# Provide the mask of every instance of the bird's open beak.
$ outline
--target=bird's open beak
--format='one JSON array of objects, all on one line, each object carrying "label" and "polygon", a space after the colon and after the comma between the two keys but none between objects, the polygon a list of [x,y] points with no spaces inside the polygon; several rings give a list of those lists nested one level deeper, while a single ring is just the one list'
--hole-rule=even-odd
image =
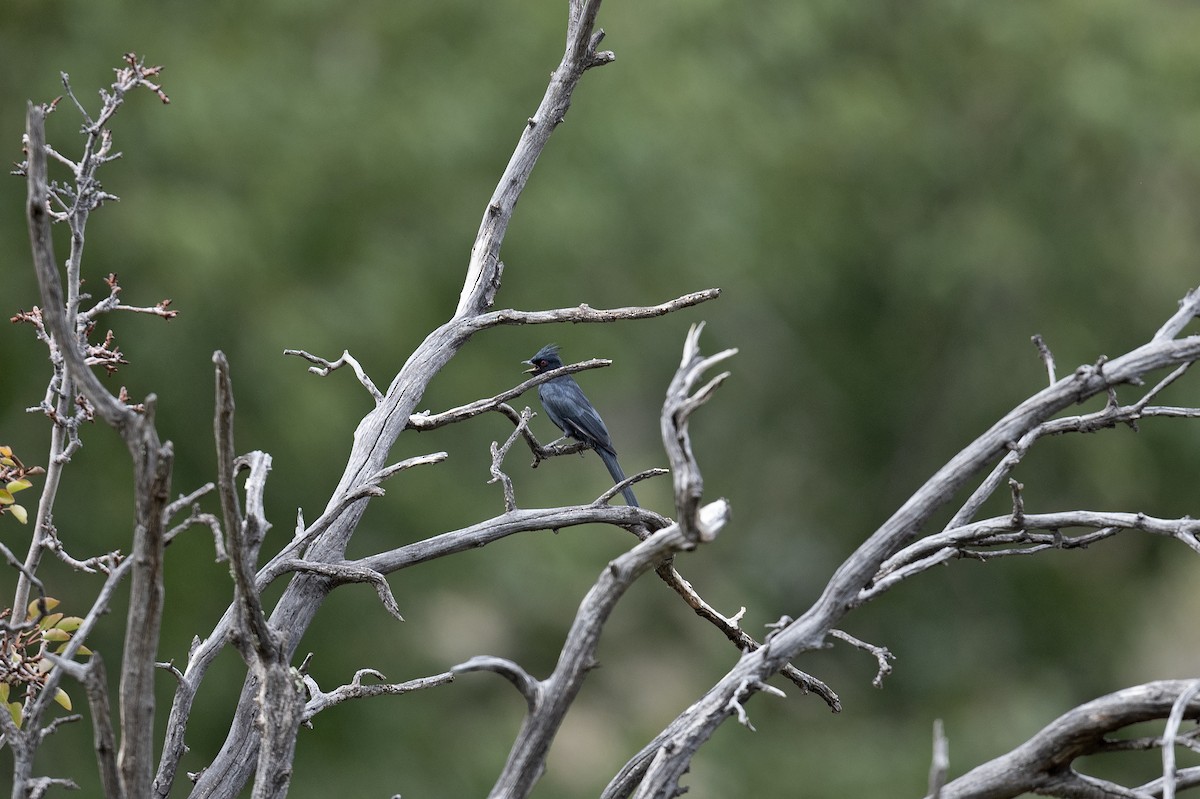
[{"label": "bird's open beak", "polygon": [[536,371],[537,367],[533,365],[532,360],[525,360],[520,363],[528,365],[532,368],[523,371],[523,373],[530,374]]}]

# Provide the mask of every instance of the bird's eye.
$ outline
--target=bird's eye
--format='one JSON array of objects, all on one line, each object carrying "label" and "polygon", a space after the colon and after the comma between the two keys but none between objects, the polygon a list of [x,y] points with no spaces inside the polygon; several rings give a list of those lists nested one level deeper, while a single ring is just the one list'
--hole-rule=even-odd
[{"label": "bird's eye", "polygon": [[547,365],[548,363],[549,362],[544,359],[538,361],[538,366],[539,366],[543,367]]}]

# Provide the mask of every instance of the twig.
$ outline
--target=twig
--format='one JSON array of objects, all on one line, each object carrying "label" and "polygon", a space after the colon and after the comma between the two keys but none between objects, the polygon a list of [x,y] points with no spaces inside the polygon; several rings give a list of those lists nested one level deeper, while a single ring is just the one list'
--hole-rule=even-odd
[{"label": "twig", "polygon": [[[731,617],[725,617],[703,599],[690,583],[677,571],[672,562],[659,565],[656,571],[662,580],[683,599],[701,617],[717,628],[736,646],[743,651],[751,651],[763,646],[740,627],[739,622],[746,611],[744,607]],[[795,684],[805,693],[815,693],[836,713],[841,711],[840,699],[830,687],[820,680],[788,663],[780,674]]]},{"label": "twig", "polygon": [[518,425],[502,446],[493,440],[490,446],[491,460],[490,471],[492,476],[487,484],[501,483],[504,496],[505,512],[516,510],[516,503],[515,492],[511,478],[500,468],[503,461],[512,446],[527,428],[533,413],[527,406],[520,416]]},{"label": "twig", "polygon": [[308,674],[303,675],[302,680],[309,696],[303,710],[302,723],[311,728],[311,720],[317,713],[346,701],[385,695],[400,695],[450,683],[454,680],[456,672],[452,671],[399,683],[363,684],[362,679],[366,676],[371,676],[381,680],[385,679],[384,675],[374,669],[362,669],[356,672],[350,684],[341,686],[329,692],[322,691],[314,679]]},{"label": "twig", "polygon": [[596,309],[586,304],[573,307],[539,311],[521,311],[508,309],[477,315],[469,324],[475,330],[481,330],[500,325],[517,325],[571,323],[604,323],[653,318],[716,299],[721,293],[719,288],[711,288],[683,295],[671,300],[652,306],[633,306],[608,309]]},{"label": "twig", "polygon": [[658,468],[650,468],[629,476],[626,479],[615,484],[600,495],[594,502],[594,504],[606,504],[627,487],[652,477],[665,475],[670,473],[670,469]]},{"label": "twig", "polygon": [[874,656],[877,662],[878,670],[872,681],[872,685],[877,688],[881,688],[885,677],[891,673],[892,669],[891,662],[895,657],[887,648],[873,645],[863,641],[839,629],[832,629],[828,632],[831,637],[839,639]]},{"label": "twig", "polygon": [[302,350],[284,349],[284,355],[297,356],[317,365],[309,368],[310,372],[319,376],[327,376],[330,372],[347,365],[351,367],[359,381],[369,391],[377,406],[383,399],[383,395],[366,373],[359,362],[345,350],[336,361],[331,362]]}]

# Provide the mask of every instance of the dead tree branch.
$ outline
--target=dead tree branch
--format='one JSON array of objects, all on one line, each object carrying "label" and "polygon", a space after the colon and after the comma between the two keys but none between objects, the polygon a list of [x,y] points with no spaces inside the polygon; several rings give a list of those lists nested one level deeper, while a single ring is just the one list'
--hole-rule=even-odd
[{"label": "dead tree branch", "polygon": [[[1079,757],[1104,750],[1110,734],[1137,723],[1167,718],[1178,699],[1195,684],[1189,680],[1173,680],[1149,683],[1125,689],[1092,701],[1071,710],[1056,719],[1019,747],[948,782],[941,789],[941,799],[1008,799],[1030,793],[1061,796],[1147,797],[1152,795],[1141,789],[1132,789],[1080,773],[1071,765]],[[1200,718],[1200,699],[1193,693],[1181,713],[1185,718]]]},{"label": "dead tree branch", "polygon": [[[862,591],[870,586],[883,562],[910,543],[938,510],[973,477],[1027,435],[1070,406],[1127,383],[1136,384],[1153,371],[1176,368],[1200,359],[1200,335],[1179,339],[1157,336],[1154,340],[1119,357],[1084,366],[1021,403],[943,466],[841,565],[811,608],[773,636],[767,646],[743,655],[735,667],[634,757],[610,784],[604,795],[609,799],[633,795],[641,799],[674,797],[694,754],[732,712],[730,704],[748,684],[752,690],[801,653],[820,647],[834,625],[856,604]],[[1178,330],[1197,313],[1199,292],[1190,292],[1185,300],[1186,312],[1181,309],[1163,329]],[[1105,413],[1120,415],[1117,406]]]}]

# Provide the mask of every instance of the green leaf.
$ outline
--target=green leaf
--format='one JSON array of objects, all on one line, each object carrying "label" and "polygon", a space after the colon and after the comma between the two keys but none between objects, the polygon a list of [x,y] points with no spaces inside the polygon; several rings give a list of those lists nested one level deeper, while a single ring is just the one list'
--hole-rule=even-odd
[{"label": "green leaf", "polygon": [[66,641],[70,639],[71,635],[69,632],[52,628],[44,631],[42,635],[44,640],[49,641]]},{"label": "green leaf", "polygon": [[6,490],[0,488],[0,504],[4,505],[8,505],[14,502],[12,495]]},{"label": "green leaf", "polygon": [[9,712],[17,726],[20,727],[23,719],[23,714],[22,703],[16,702],[12,702],[5,704],[9,711]]},{"label": "green leaf", "polygon": [[63,617],[61,620],[54,625],[57,629],[68,631],[75,631],[81,626],[83,619],[77,616]]},{"label": "green leaf", "polygon": [[22,478],[11,481],[6,485],[6,489],[10,494],[33,487],[32,484],[29,480]]},{"label": "green leaf", "polygon": [[45,597],[44,600],[40,599],[36,599],[30,602],[27,609],[27,619],[32,619],[37,617],[42,611],[41,605],[44,601],[44,608],[45,612],[50,612],[60,604],[60,601],[51,597]]},{"label": "green leaf", "polygon": [[64,617],[61,612],[48,614],[42,618],[38,625],[40,629],[45,630],[56,625]]},{"label": "green leaf", "polygon": [[26,524],[28,519],[27,512],[23,506],[14,504],[9,509],[18,522],[22,524]]},{"label": "green leaf", "polygon": [[65,709],[69,711],[72,709],[72,705],[70,697],[62,688],[57,689],[54,701],[60,705]]},{"label": "green leaf", "polygon": [[7,703],[9,695],[10,689],[10,685],[5,682],[0,682],[0,702]]}]

